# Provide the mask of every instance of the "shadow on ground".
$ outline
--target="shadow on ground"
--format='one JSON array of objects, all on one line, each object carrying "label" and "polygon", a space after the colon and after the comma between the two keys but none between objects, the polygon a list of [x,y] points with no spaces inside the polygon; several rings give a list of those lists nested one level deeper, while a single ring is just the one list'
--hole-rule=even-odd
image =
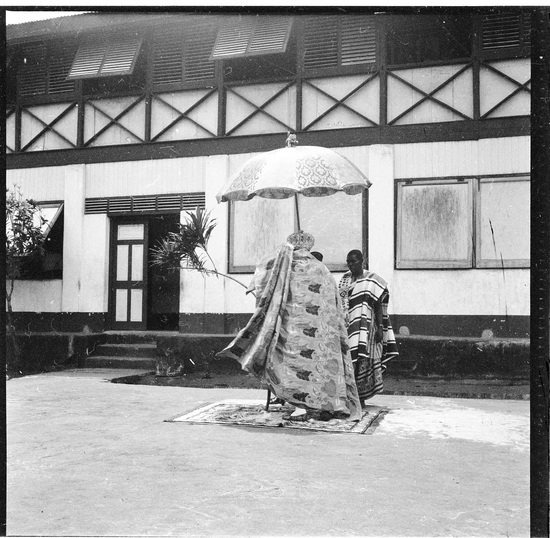
[{"label": "shadow on ground", "polygon": [[[529,400],[529,384],[523,379],[508,379],[504,380],[493,378],[471,379],[462,379],[431,376],[427,377],[409,377],[388,376],[384,377],[384,394],[393,395],[426,396],[435,397],[464,398],[508,399]],[[153,371],[142,374],[111,379],[113,383],[160,386],[206,388],[241,388],[259,389],[263,386],[257,379],[244,373],[225,372],[215,373],[196,372],[177,376],[157,376]]]}]

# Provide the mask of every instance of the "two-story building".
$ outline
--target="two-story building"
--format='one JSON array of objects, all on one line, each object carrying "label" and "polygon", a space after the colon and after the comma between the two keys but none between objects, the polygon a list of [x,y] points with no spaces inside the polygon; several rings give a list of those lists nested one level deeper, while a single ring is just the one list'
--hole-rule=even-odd
[{"label": "two-story building", "polygon": [[6,157],[8,186],[18,184],[26,197],[38,200],[51,220],[43,267],[17,283],[13,303],[20,328],[39,331],[172,330],[193,333],[231,333],[245,324],[255,304],[234,281],[187,272],[169,275],[150,265],[150,247],[178,225],[185,211],[204,206],[218,222],[208,248],[218,270],[248,284],[256,261],[284,240],[296,226],[292,200],[265,200],[218,204],[215,197],[232,173],[252,155],[283,147],[289,131],[296,133],[300,145],[325,146],[345,156],[367,175],[373,185],[365,195],[300,199],[301,227],[315,236],[315,246],[338,281],[344,270],[347,251],[360,247],[367,255],[369,267],[389,281],[391,318],[397,333],[416,335],[527,337],[529,332],[530,61],[529,12],[513,7],[496,10],[461,9],[402,11],[292,9],[252,12],[91,13],[7,27],[7,66]]}]

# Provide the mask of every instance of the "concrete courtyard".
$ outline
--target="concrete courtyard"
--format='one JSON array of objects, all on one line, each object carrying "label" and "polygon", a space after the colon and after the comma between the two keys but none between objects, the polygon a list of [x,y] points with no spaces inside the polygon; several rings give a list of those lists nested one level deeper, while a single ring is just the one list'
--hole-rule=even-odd
[{"label": "concrete courtyard", "polygon": [[219,536],[529,536],[529,402],[516,400],[481,400],[379,395],[371,403],[391,409],[371,435],[320,433],[262,428],[163,422],[204,404],[230,398],[263,399],[266,391],[247,389],[204,389],[115,384],[108,381],[136,371],[79,369],[12,379],[7,382],[7,427],[8,469],[7,536],[179,536],[186,535]]}]

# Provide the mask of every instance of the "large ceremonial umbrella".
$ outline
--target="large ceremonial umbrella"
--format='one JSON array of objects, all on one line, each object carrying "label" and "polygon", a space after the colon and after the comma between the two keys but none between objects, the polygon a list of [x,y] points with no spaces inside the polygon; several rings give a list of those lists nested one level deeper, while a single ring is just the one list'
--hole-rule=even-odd
[{"label": "large ceremonial umbrella", "polygon": [[273,199],[282,199],[295,196],[297,223],[300,231],[297,194],[309,197],[317,197],[326,196],[341,192],[351,195],[359,194],[371,186],[371,182],[358,168],[347,159],[331,149],[315,146],[298,146],[295,134],[289,134],[286,143],[286,147],[266,152],[251,158],[233,174],[216,198],[220,202],[249,200],[256,196]]},{"label": "large ceremonial umbrella", "polygon": [[[358,168],[347,159],[331,149],[314,146],[299,146],[295,135],[289,133],[286,143],[286,147],[263,153],[248,160],[228,181],[224,187],[216,197],[218,202],[239,201],[247,201],[257,196],[270,199],[282,199],[294,196],[298,230],[301,231],[298,207],[298,194],[309,197],[322,197],[341,192],[351,195],[362,193],[371,186],[371,182]],[[272,390],[268,389],[266,408],[268,410]]]}]

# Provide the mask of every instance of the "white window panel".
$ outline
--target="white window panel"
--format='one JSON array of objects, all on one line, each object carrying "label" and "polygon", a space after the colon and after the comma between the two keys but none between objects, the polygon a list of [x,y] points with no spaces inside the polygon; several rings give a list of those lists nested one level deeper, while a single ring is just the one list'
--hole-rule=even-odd
[{"label": "white window panel", "polygon": [[129,250],[129,245],[117,245],[117,264],[116,273],[117,281],[128,281],[128,272]]},{"label": "white window panel", "polygon": [[119,322],[123,322],[127,321],[128,295],[128,290],[124,289],[116,289],[116,294],[115,321]]},{"label": "white window panel", "polygon": [[530,253],[530,181],[528,176],[520,177],[481,178],[478,191],[477,228],[477,267],[529,267]]},{"label": "white window panel", "polygon": [[451,180],[404,181],[398,183],[397,228],[397,268],[465,268],[472,267],[473,207],[471,180]]},{"label": "white window panel", "polygon": [[144,238],[144,224],[126,224],[118,226],[117,237],[118,240],[140,240]]},{"label": "white window panel", "polygon": [[130,322],[141,322],[143,318],[142,309],[143,294],[143,290],[132,289],[131,292]]},{"label": "white window panel", "polygon": [[133,281],[141,281],[143,278],[144,247],[143,245],[132,245],[132,256],[131,279]]}]

